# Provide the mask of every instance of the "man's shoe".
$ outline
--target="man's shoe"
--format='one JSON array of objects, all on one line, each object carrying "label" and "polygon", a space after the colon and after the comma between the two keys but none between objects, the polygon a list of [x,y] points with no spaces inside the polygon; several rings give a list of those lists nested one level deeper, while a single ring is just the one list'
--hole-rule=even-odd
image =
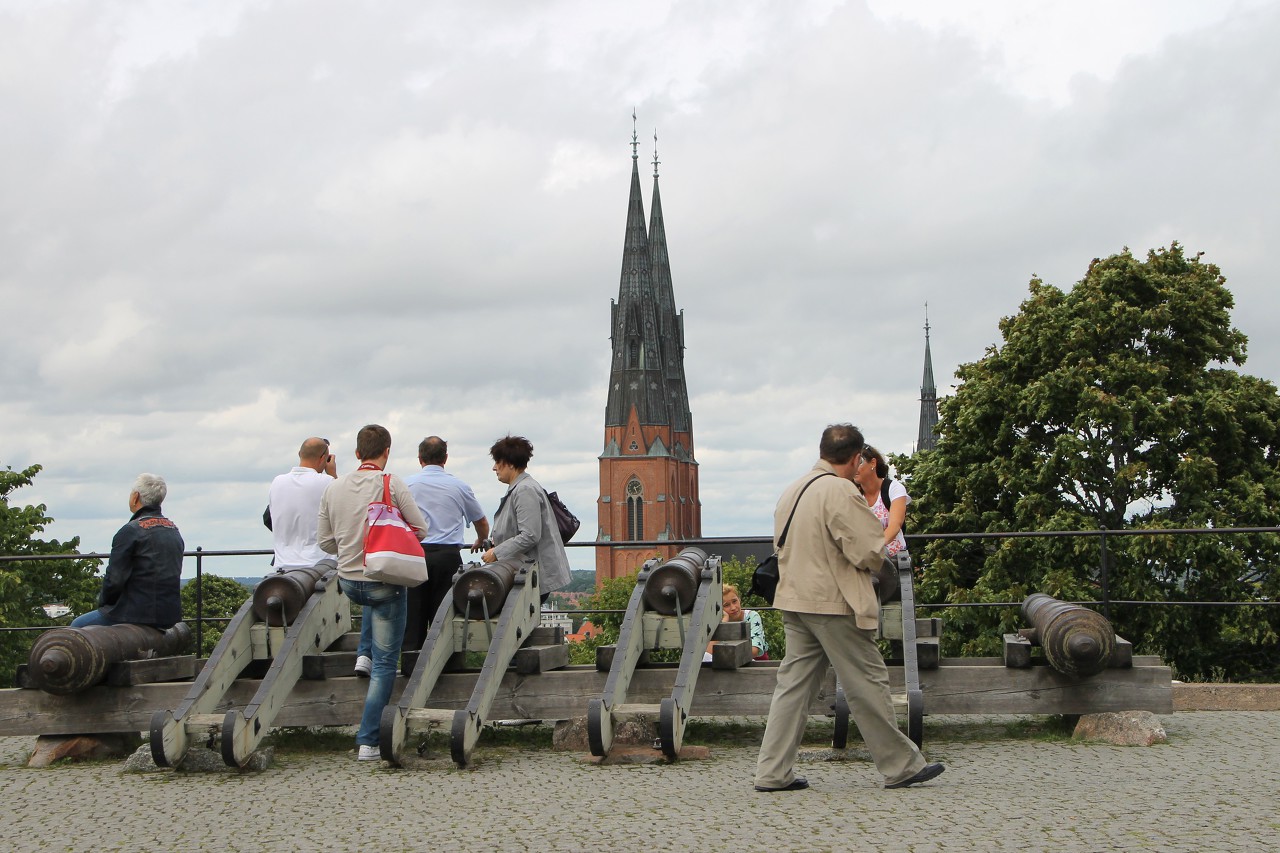
[{"label": "man's shoe", "polygon": [[377,745],[360,745],[358,752],[358,761],[374,761],[381,760],[380,747]]},{"label": "man's shoe", "polygon": [[915,784],[926,782],[935,778],[941,774],[945,768],[943,764],[939,763],[929,763],[914,775],[906,780],[890,784],[886,783],[884,787],[887,789],[895,789],[908,787]]},{"label": "man's shoe", "polygon": [[354,668],[355,675],[364,678],[368,678],[371,676],[372,664],[371,657],[362,655],[357,658]]},{"label": "man's shoe", "polygon": [[806,789],[809,787],[809,782],[805,777],[796,775],[789,785],[778,787],[770,787],[755,785],[754,787],[757,792],[776,792]]}]

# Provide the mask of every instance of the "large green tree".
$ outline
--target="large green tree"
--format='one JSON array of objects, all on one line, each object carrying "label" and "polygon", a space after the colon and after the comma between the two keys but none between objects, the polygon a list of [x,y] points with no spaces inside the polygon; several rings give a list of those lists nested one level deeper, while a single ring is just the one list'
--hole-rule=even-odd
[{"label": "large green tree", "polygon": [[[95,576],[99,561],[90,559],[20,560],[0,562],[0,628],[46,627],[66,623],[67,619],[55,620],[46,615],[43,605],[59,603],[67,605],[73,613],[82,613],[94,608],[100,582]],[[42,467],[34,465],[17,472],[7,465],[0,473],[0,557],[26,557],[77,553],[79,537],[63,542],[37,537],[53,519],[46,515],[46,505],[14,505],[9,497],[16,489],[30,484]],[[38,631],[0,631],[0,686],[11,686],[17,665],[25,662]]]},{"label": "large green tree", "polygon": [[[896,461],[913,494],[912,533],[934,533],[1273,526],[1280,522],[1280,398],[1274,385],[1236,369],[1245,362],[1246,338],[1229,321],[1233,300],[1218,269],[1175,243],[1136,259],[1128,250],[1090,264],[1084,278],[1066,292],[1035,278],[1018,313],[999,322],[1003,342],[956,372],[962,384],[940,407],[937,448]],[[1017,601],[1035,590],[1074,600],[1143,601],[1273,601],[1280,590],[1276,534],[1246,535],[1109,535],[1105,568],[1098,539],[976,539],[930,542],[924,550],[923,600],[941,603]],[[1118,631],[1143,652],[1162,654],[1184,677],[1274,677],[1280,610],[1264,607],[1115,605],[1111,612]],[[950,653],[993,654],[1001,634],[1022,625],[1017,609],[954,608],[946,612]]]}]

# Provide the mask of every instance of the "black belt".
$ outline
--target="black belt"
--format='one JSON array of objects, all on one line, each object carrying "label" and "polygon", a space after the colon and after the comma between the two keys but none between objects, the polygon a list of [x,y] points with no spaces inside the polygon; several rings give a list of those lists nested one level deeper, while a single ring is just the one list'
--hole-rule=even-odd
[{"label": "black belt", "polygon": [[458,551],[466,546],[462,544],[453,545],[445,544],[429,544],[423,543],[422,546],[425,552]]}]

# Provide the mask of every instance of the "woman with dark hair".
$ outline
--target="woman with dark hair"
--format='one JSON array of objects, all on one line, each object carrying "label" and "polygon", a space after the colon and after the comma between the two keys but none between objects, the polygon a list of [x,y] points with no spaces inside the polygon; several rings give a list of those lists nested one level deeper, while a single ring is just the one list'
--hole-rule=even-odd
[{"label": "woman with dark hair", "polygon": [[892,555],[906,548],[904,533],[906,510],[911,499],[904,485],[896,480],[885,481],[889,473],[889,467],[883,455],[871,445],[864,445],[855,475],[855,480],[861,489],[868,505],[881,522],[884,532],[887,553]]},{"label": "woman with dark hair", "polygon": [[493,470],[500,482],[509,487],[494,515],[491,536],[494,545],[482,554],[483,562],[490,563],[500,560],[517,559],[526,563],[538,562],[540,571],[539,586],[543,601],[547,595],[568,585],[571,578],[567,555],[545,490],[525,471],[534,451],[532,445],[525,437],[509,435],[496,441],[489,451],[494,461]]}]

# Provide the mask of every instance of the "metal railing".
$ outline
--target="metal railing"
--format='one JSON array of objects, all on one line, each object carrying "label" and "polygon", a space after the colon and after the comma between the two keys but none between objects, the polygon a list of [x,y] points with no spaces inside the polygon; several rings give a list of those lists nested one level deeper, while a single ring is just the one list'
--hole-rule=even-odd
[{"label": "metal railing", "polygon": [[[1218,607],[1279,605],[1280,601],[1118,600],[1110,598],[1111,539],[1117,537],[1188,535],[1228,537],[1255,534],[1280,535],[1280,527],[1232,527],[1216,528],[1099,529],[1079,531],[979,532],[905,535],[908,542],[925,543],[932,541],[1040,538],[1094,538],[1098,540],[1098,561],[1100,599],[1073,603],[1099,606],[1109,618],[1111,605]],[[695,539],[589,542],[569,542],[566,547],[574,549],[638,550],[643,549],[677,549],[693,546],[713,549],[717,546],[762,546],[767,549],[772,547],[771,536],[751,537],[708,537]],[[194,558],[197,587],[195,620],[197,648],[201,648],[203,627],[206,622],[226,622],[226,617],[204,617],[203,579],[206,560],[210,558],[269,557],[274,553],[270,549],[228,550],[207,549],[200,546],[184,553],[184,558]],[[74,554],[0,555],[0,563],[52,561],[74,559],[108,560],[109,553]],[[917,609],[1020,606],[1022,602],[982,602],[932,603],[916,601]],[[48,626],[29,627],[0,627],[0,631],[45,631]],[[599,613],[618,611],[576,610],[552,612]]]}]

